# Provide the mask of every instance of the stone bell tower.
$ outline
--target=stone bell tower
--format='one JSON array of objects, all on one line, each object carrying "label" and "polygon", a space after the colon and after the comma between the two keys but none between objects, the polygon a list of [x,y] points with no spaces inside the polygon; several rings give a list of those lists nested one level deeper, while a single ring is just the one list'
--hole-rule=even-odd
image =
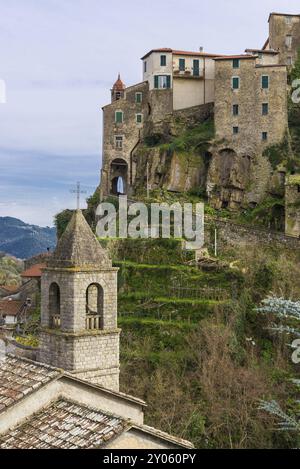
[{"label": "stone bell tower", "polygon": [[78,377],[114,390],[119,390],[119,337],[120,331],[117,327],[117,268],[113,268],[105,250],[101,247],[80,210],[76,210],[64,233],[58,242],[56,249],[47,266],[43,271],[41,281],[41,306],[40,361],[61,368]]}]

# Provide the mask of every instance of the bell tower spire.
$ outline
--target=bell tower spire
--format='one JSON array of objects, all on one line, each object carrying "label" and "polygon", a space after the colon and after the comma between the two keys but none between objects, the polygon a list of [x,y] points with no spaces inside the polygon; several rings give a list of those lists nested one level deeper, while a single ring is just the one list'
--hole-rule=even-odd
[{"label": "bell tower spire", "polygon": [[124,95],[126,87],[125,86],[122,80],[121,79],[120,74],[119,72],[117,81],[115,82],[111,91],[111,101],[113,102],[118,100],[124,98]]},{"label": "bell tower spire", "polygon": [[58,242],[55,252],[42,274],[41,283],[42,304],[41,311],[40,354],[39,360],[55,367],[62,368],[80,378],[113,390],[119,390],[119,337],[120,331],[117,327],[117,268],[113,268],[110,260],[91,230],[81,211],[77,209],[74,213],[65,231]]}]

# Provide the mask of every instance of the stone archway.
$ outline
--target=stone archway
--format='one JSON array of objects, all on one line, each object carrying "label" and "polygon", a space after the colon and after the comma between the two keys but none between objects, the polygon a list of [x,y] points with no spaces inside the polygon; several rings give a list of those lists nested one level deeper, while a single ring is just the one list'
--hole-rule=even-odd
[{"label": "stone archway", "polygon": [[123,194],[127,194],[128,176],[128,165],[125,160],[121,158],[117,158],[111,162],[110,171],[110,177],[111,185],[110,190],[111,194],[116,195]]}]

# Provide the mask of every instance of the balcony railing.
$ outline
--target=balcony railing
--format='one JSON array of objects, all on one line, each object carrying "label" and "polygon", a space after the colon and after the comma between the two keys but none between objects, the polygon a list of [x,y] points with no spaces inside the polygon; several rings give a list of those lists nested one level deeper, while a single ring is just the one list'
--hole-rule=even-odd
[{"label": "balcony railing", "polygon": [[101,329],[101,315],[87,315],[86,318],[86,329],[91,330],[97,330]]},{"label": "balcony railing", "polygon": [[52,315],[52,327],[55,328],[60,328],[61,324],[61,318],[59,314],[56,314]]},{"label": "balcony railing", "polygon": [[204,69],[200,69],[197,71],[192,68],[193,67],[190,68],[186,67],[185,70],[174,69],[174,78],[192,78],[196,79],[203,78],[204,76]]}]

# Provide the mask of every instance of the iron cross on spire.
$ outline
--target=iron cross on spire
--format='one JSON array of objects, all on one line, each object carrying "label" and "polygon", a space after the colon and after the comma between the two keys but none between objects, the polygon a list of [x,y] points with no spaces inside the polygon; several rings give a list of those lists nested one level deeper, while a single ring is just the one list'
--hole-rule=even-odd
[{"label": "iron cross on spire", "polygon": [[79,180],[76,185],[76,189],[73,189],[69,192],[77,194],[76,195],[77,201],[77,210],[81,209],[80,208],[80,194],[84,194],[88,191],[82,190],[81,189],[81,184]]}]

